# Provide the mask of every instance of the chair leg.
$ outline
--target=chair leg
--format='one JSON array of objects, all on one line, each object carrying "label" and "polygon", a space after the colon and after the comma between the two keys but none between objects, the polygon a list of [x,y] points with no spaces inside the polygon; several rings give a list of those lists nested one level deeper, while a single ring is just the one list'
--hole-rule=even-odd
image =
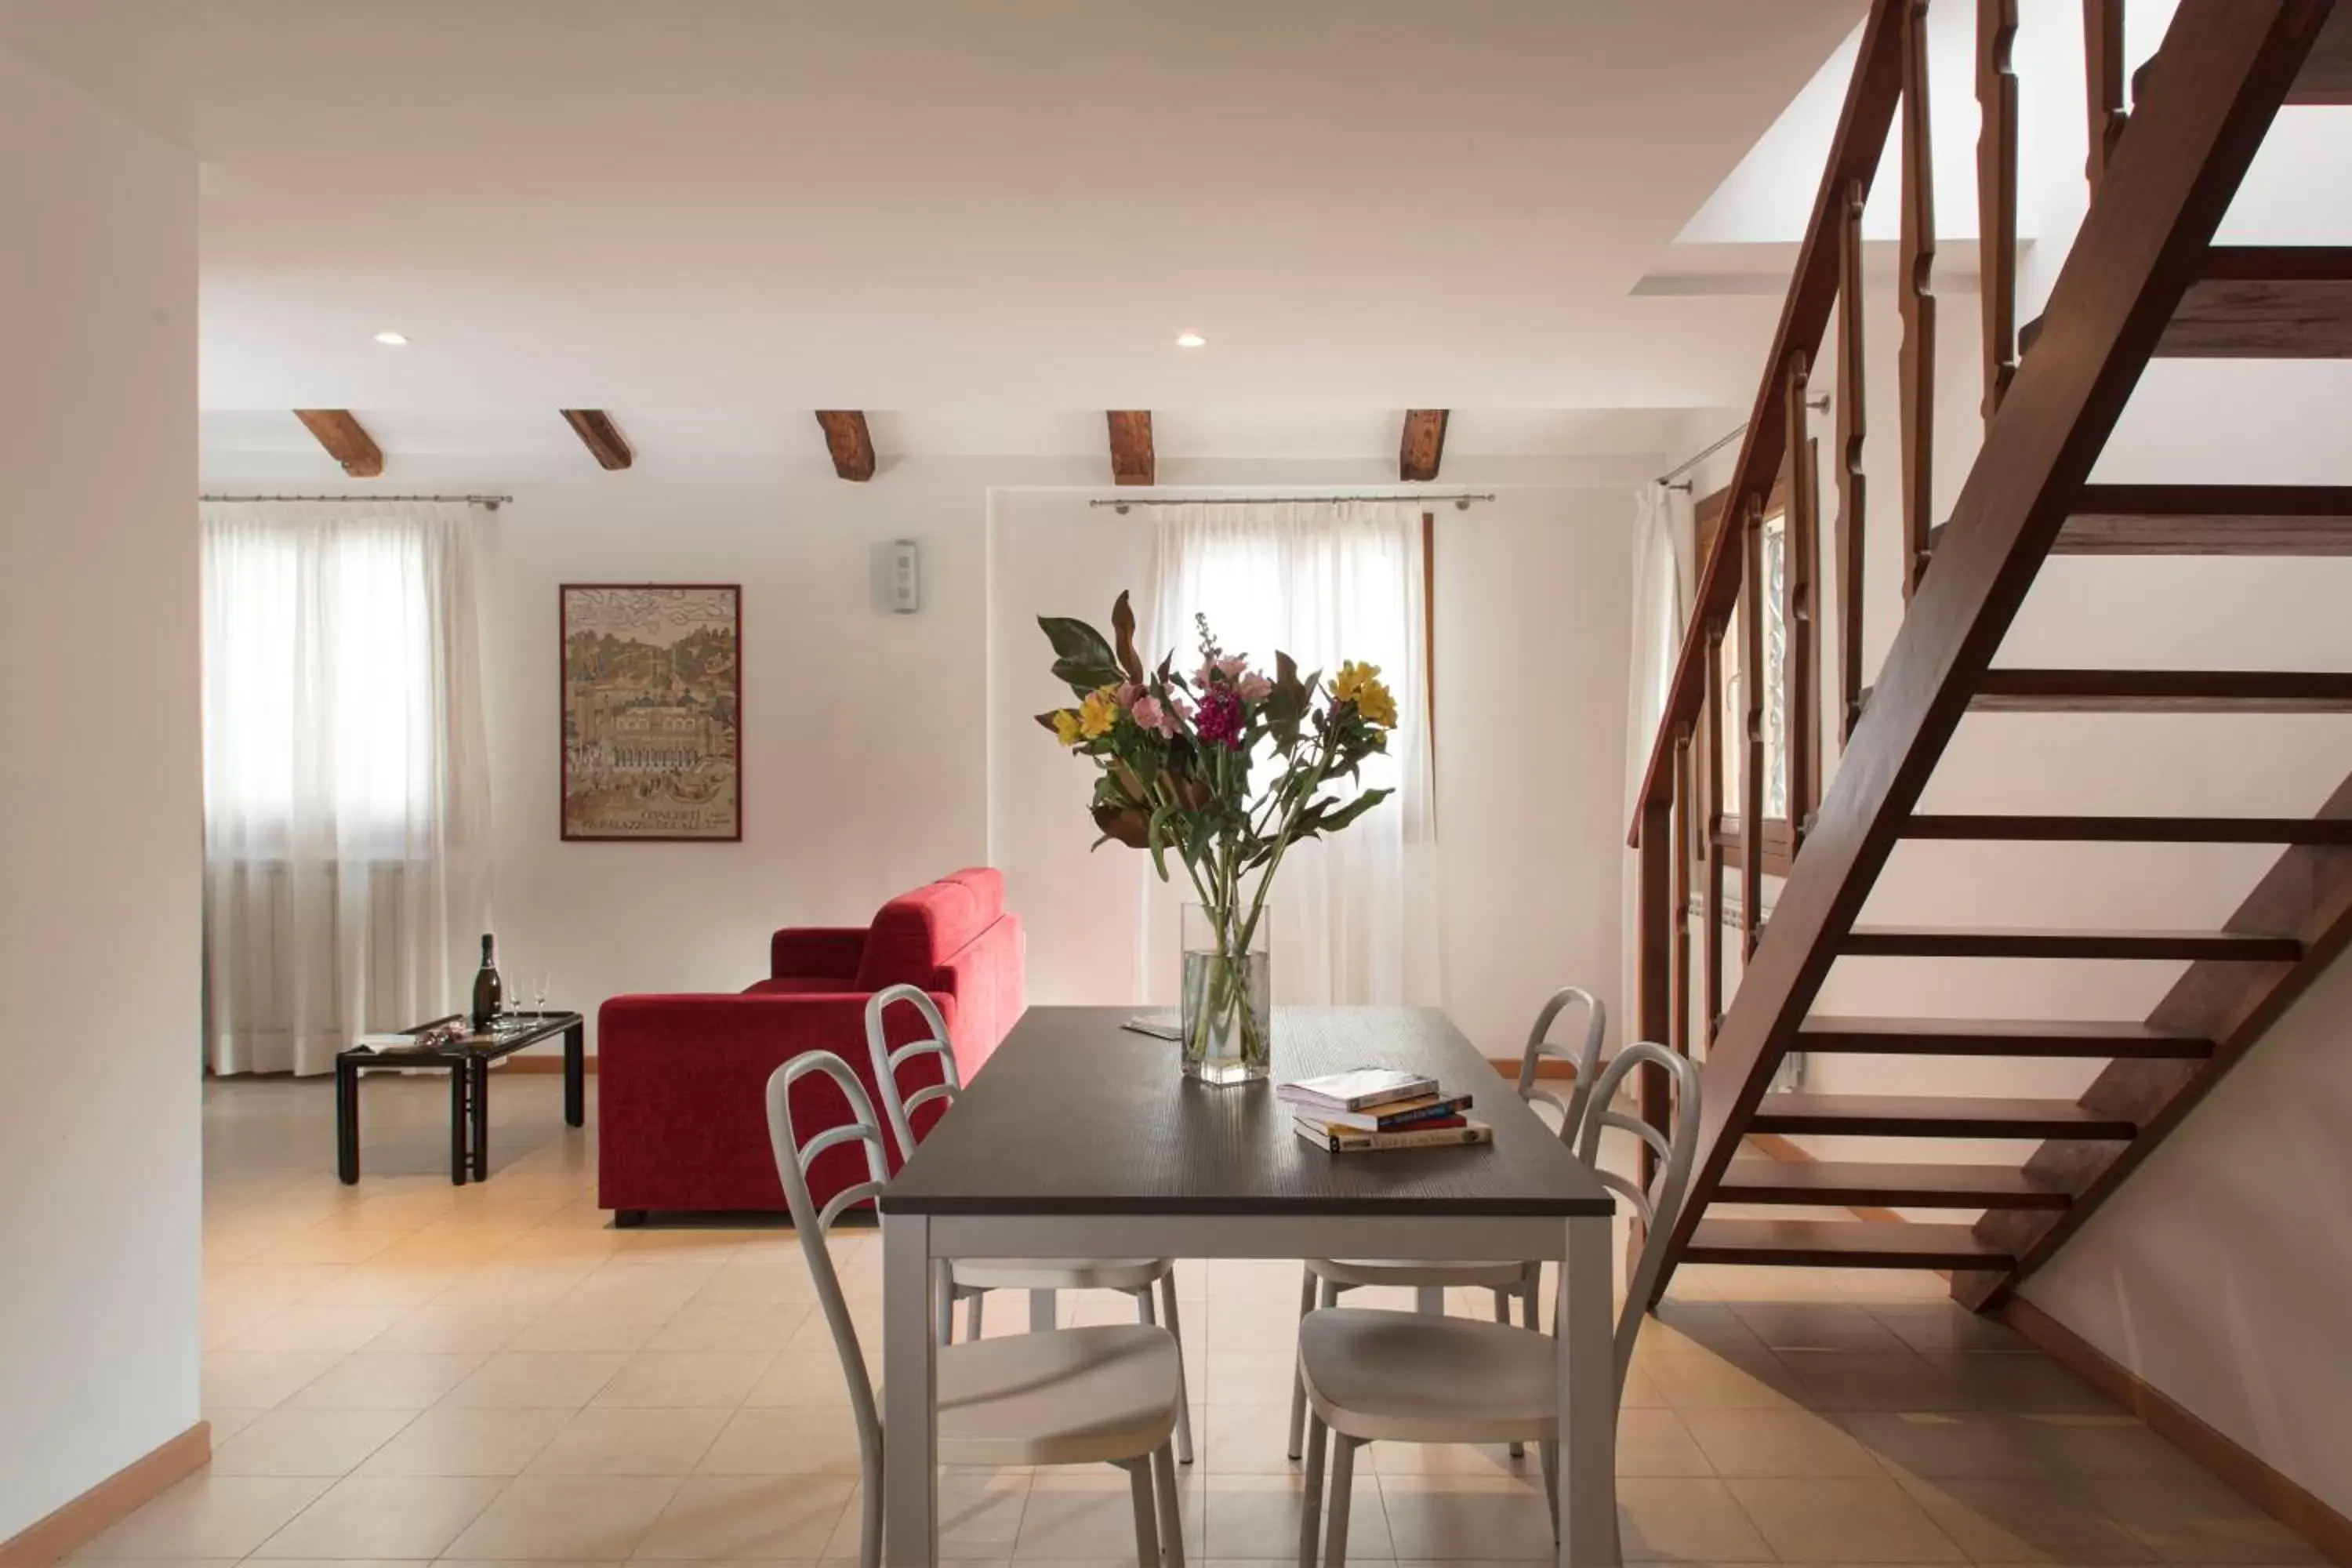
[{"label": "chair leg", "polygon": [[880,1568],[883,1539],[884,1498],[880,1466],[877,1458],[869,1458],[865,1466],[862,1489],[861,1530],[859,1557],[860,1568]]},{"label": "chair leg", "polygon": [[[1187,1373],[1181,1339],[1175,1273],[1172,1268],[1159,1282],[1166,1330],[1177,1342],[1180,1398],[1175,1440],[1175,1453],[1178,1462],[1190,1465],[1194,1459]],[[1139,1298],[1147,1310],[1150,1300],[1148,1288]]]},{"label": "chair leg", "polygon": [[956,1294],[951,1277],[950,1266],[943,1261],[934,1265],[934,1331],[938,1345],[944,1347],[950,1343],[952,1337],[952,1310]]},{"label": "chair leg", "polygon": [[1324,1468],[1328,1431],[1320,1418],[1310,1412],[1304,1441],[1306,1467],[1301,1510],[1299,1568],[1316,1568],[1318,1532],[1321,1523]]},{"label": "chair leg", "polygon": [[1154,1452],[1151,1460],[1158,1496],[1162,1568],[1183,1568],[1182,1524],[1181,1515],[1181,1503],[1176,1487],[1175,1458],[1171,1446],[1164,1445]]},{"label": "chair leg", "polygon": [[[1505,1289],[1498,1288],[1492,1291],[1495,1318],[1496,1322],[1505,1326],[1510,1326],[1509,1292]],[[1508,1447],[1509,1458],[1524,1458],[1524,1445],[1515,1440]]]},{"label": "chair leg", "polygon": [[1334,1434],[1335,1450],[1332,1458],[1330,1478],[1331,1498],[1325,1540],[1324,1568],[1345,1568],[1348,1542],[1354,1456],[1361,1442],[1342,1434]]},{"label": "chair leg", "polygon": [[978,1342],[982,1337],[984,1291],[975,1290],[969,1299],[968,1311],[967,1340],[972,1342]]},{"label": "chair leg", "polygon": [[1160,1548],[1155,1516],[1155,1503],[1151,1468],[1148,1459],[1127,1462],[1123,1467],[1129,1471],[1135,1521],[1139,1568],[1160,1568]]},{"label": "chair leg", "polygon": [[1551,1514],[1555,1544],[1559,1540],[1559,1446],[1556,1441],[1538,1444],[1541,1456],[1546,1500]]},{"label": "chair leg", "polygon": [[[1300,1459],[1307,1421],[1307,1404],[1303,1374],[1295,1364],[1293,1394],[1289,1421],[1287,1456],[1294,1460]],[[1298,1314],[1302,1320],[1315,1308],[1317,1296],[1317,1279],[1312,1268],[1302,1265],[1302,1282]]]}]

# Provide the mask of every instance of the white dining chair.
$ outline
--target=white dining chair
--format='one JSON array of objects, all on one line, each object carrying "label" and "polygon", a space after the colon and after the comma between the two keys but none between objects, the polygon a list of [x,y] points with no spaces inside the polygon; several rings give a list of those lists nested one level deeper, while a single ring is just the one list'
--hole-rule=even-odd
[{"label": "white dining chair", "polygon": [[[1318,1307],[1335,1307],[1342,1291],[1363,1287],[1384,1286],[1437,1291],[1451,1287],[1492,1291],[1496,1321],[1508,1324],[1510,1301],[1520,1301],[1522,1326],[1540,1327],[1541,1264],[1517,1261],[1438,1262],[1374,1259],[1308,1259],[1304,1265],[1299,1310],[1301,1320]],[[1572,1149],[1597,1068],[1606,1026],[1605,1005],[1589,991],[1572,986],[1559,990],[1545,1003],[1529,1032],[1520,1063],[1516,1092],[1525,1100],[1550,1106],[1561,1114],[1560,1137]],[[1574,1054],[1550,1042],[1549,1032],[1560,1014],[1571,1005],[1581,1007],[1587,1026]],[[1304,1380],[1295,1379],[1289,1424],[1288,1457],[1300,1458],[1306,1423]],[[1564,1061],[1572,1067],[1572,1088],[1565,1100],[1539,1082],[1539,1066],[1547,1058]],[[1514,1442],[1509,1452],[1517,1458],[1523,1447]]]},{"label": "white dining chair", "polygon": [[[1139,1568],[1182,1568],[1181,1521],[1171,1442],[1182,1394],[1174,1337],[1154,1325],[1085,1327],[943,1347],[936,1368],[937,1454],[940,1464],[1008,1467],[1115,1463],[1131,1477]],[[845,1061],[831,1052],[811,1051],[776,1068],[766,1084],[766,1110],[772,1147],[801,1247],[846,1379],[862,1453],[861,1568],[878,1568],[882,1543],[884,1431],[858,1336],[831,1258],[827,1230],[839,1213],[879,1195],[887,1181],[887,1151],[871,1100]],[[848,1102],[852,1119],[802,1142],[793,1124],[791,1091],[803,1078],[828,1077]],[[819,1211],[811,1195],[807,1169],[825,1151],[854,1142],[864,1149],[868,1179],[838,1192]]]},{"label": "white dining chair", "polygon": [[[962,1087],[944,1020],[930,994],[912,984],[897,984],[873,994],[866,1009],[866,1030],[874,1077],[902,1157],[911,1157],[918,1142],[913,1127],[913,1113],[934,1101],[951,1105]],[[984,1297],[991,1290],[1115,1290],[1133,1297],[1140,1323],[1152,1324],[1163,1314],[1168,1331],[1178,1340],[1181,1379],[1181,1326],[1173,1258],[1101,1258],[958,1259],[950,1265],[946,1308],[959,1301],[967,1303],[967,1339],[981,1340]],[[886,1014],[895,1005],[913,1005],[921,1017],[927,1035],[893,1050],[887,1042]],[[940,1080],[907,1094],[898,1076],[906,1064],[928,1054],[940,1058]],[[1194,1462],[1188,1394],[1179,1412],[1175,1450],[1180,1464]],[[943,1310],[938,1318],[942,1344],[951,1340],[952,1311]],[[1160,1293],[1160,1310],[1154,1312],[1154,1289]]]},{"label": "white dining chair", "polygon": [[[1321,1512],[1327,1439],[1337,1438],[1330,1464],[1331,1500],[1324,1542],[1327,1568],[1344,1568],[1355,1451],[1366,1442],[1461,1443],[1531,1442],[1538,1444],[1557,1533],[1559,1406],[1555,1339],[1535,1329],[1391,1310],[1337,1308],[1314,1310],[1300,1324],[1298,1363],[1310,1412],[1299,1557],[1300,1568],[1314,1568]],[[1648,1228],[1614,1335],[1612,1375],[1620,1402],[1633,1348],[1688,1184],[1700,1111],[1698,1069],[1687,1059],[1654,1043],[1640,1042],[1620,1052],[1594,1084],[1579,1140],[1579,1153],[1603,1184],[1627,1199]],[[1678,1110],[1672,1138],[1611,1106],[1625,1075],[1643,1063],[1660,1066],[1672,1077]],[[1601,1135],[1609,1128],[1632,1131],[1661,1157],[1649,1189],[1599,1164]]]}]

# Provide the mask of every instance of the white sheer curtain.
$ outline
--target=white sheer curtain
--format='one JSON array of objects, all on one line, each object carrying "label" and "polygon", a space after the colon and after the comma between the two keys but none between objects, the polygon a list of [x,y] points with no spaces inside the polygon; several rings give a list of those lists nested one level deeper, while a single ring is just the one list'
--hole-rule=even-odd
[{"label": "white sheer curtain", "polygon": [[[1149,659],[1173,648],[1181,669],[1198,663],[1194,615],[1205,613],[1223,647],[1270,670],[1276,649],[1292,654],[1302,672],[1335,673],[1344,658],[1378,665],[1397,700],[1400,720],[1386,757],[1367,763],[1361,784],[1398,792],[1336,837],[1302,843],[1286,856],[1271,893],[1271,963],[1277,1002],[1433,1005],[1442,1000],[1423,549],[1419,507],[1404,501],[1178,506],[1159,510],[1154,592],[1142,634]],[[1151,1003],[1174,1005],[1180,946],[1178,913],[1192,891],[1180,875],[1163,886],[1140,857],[1145,885],[1141,967]]]},{"label": "white sheer curtain", "polygon": [[[1696,587],[1695,528],[1690,492],[1654,483],[1638,492],[1633,550],[1632,647],[1625,741],[1624,821],[1630,826],[1663,714]],[[1621,885],[1622,973],[1618,1016],[1621,1042],[1637,1038],[1636,1004],[1640,935],[1638,864],[1630,849],[1624,857]]]},{"label": "white sheer curtain", "polygon": [[487,927],[488,782],[482,726],[471,556],[481,518],[462,503],[205,503],[202,517],[207,1059],[215,1072],[323,1072],[355,1033],[422,1022],[457,1005],[465,945]]}]

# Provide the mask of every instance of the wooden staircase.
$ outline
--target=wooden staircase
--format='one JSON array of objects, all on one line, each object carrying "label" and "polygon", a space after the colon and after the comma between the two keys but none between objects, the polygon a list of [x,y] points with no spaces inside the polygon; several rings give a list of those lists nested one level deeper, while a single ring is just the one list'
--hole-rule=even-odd
[{"label": "wooden staircase", "polygon": [[[2008,347],[2014,272],[1986,265],[1988,420],[1983,445],[1946,527],[1928,531],[1924,473],[1933,381],[1932,206],[1926,194],[1924,4],[1874,0],[1830,160],[1649,766],[1632,841],[1640,852],[1643,954],[1636,1015],[1642,1035],[1704,1057],[1698,1168],[1668,1262],[1942,1269],[1969,1305],[1993,1305],[2062,1245],[2352,937],[2352,779],[2313,817],[1921,814],[1916,803],[1967,713],[2352,712],[2352,673],[2303,670],[2040,668],[1994,665],[1995,652],[2050,555],[2329,555],[2352,554],[2352,487],[2091,484],[2087,479],[2144,367],[2155,357],[2309,358],[2352,355],[2352,249],[2213,246],[2213,233],[2282,103],[2352,103],[2352,0],[2183,0],[2123,130],[2094,152],[2094,198],[2042,319]],[[1784,464],[1810,462],[1802,394],[1833,310],[1846,341],[1860,331],[1858,212],[1899,106],[1905,124],[1904,476],[1908,611],[1874,688],[1859,689],[1859,653],[1843,650],[1850,735],[1825,795],[1791,763],[1795,851],[1769,923],[1759,925],[1763,857],[1714,850],[1732,816],[1762,831],[1760,705],[1720,712],[1723,647],[1758,648],[1761,505]],[[2214,930],[2021,930],[1860,925],[1855,921],[1895,847],[1905,841],[2277,845],[2281,858],[2231,917]],[[2173,961],[2188,968],[2144,1020],[2047,1022],[1817,1016],[1812,1008],[1839,957]],[[1789,1054],[2094,1059],[2106,1064],[2079,1100],[1882,1096],[1769,1090]],[[1768,1159],[1748,1146],[1749,1135],[2040,1142],[2021,1163]],[[1979,93],[1988,111],[1980,174],[1990,236],[2014,235],[2014,92],[2001,48],[1987,47]],[[1858,639],[1862,484],[1851,380],[1841,386],[1835,553],[1845,636]],[[1792,746],[1818,745],[1810,568],[1788,571]],[[1726,864],[1741,875],[1738,989],[1718,1011]],[[1959,1211],[1972,1219],[1727,1217],[1724,1206]],[[1702,888],[1704,951],[1695,977],[1689,920],[1695,874]],[[1644,1086],[1643,1113],[1663,1127],[1677,1113],[1659,1082]],[[1737,800],[1717,799],[1725,754],[1746,759]],[[1982,25],[2014,28],[2014,0],[1980,0]],[[1797,502],[1786,537],[1801,551],[1813,523]],[[1862,360],[1848,342],[1841,377],[1858,377]],[[2121,84],[2093,80],[2117,108]]]}]

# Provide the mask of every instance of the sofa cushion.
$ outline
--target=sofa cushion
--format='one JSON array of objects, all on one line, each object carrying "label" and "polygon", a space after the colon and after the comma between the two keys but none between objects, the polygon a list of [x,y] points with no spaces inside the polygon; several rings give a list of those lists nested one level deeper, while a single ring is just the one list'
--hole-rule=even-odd
[{"label": "sofa cushion", "polygon": [[855,992],[857,988],[853,982],[835,978],[784,978],[761,980],[745,988],[744,994],[779,995],[835,994]]},{"label": "sofa cushion", "polygon": [[894,984],[928,984],[935,970],[993,924],[1003,911],[1002,874],[992,868],[974,867],[889,900],[873,921],[855,982],[859,990],[877,990]]}]

